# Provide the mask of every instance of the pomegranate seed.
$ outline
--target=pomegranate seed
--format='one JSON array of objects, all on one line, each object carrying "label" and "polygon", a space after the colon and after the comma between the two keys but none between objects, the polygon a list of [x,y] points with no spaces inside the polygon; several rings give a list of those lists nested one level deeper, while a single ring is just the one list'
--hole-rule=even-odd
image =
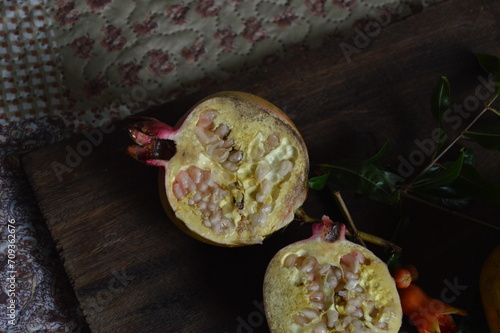
[{"label": "pomegranate seed", "polygon": [[199,127],[208,129],[209,128],[213,125],[213,121],[215,118],[217,114],[216,110],[210,109],[208,109],[203,111],[200,115],[197,123],[196,126]]},{"label": "pomegranate seed", "polygon": [[313,270],[317,264],[317,262],[316,258],[309,256],[304,259],[304,260],[301,267],[300,266],[300,271],[303,273],[307,273]]},{"label": "pomegranate seed", "polygon": [[316,324],[315,325],[313,329],[313,333],[327,333],[327,328],[324,323],[320,322]]},{"label": "pomegranate seed", "polygon": [[236,172],[238,170],[238,166],[237,164],[230,161],[226,161],[222,163],[222,167],[229,171],[234,172]]},{"label": "pomegranate seed", "polygon": [[326,312],[327,317],[327,326],[331,328],[333,328],[335,324],[338,320],[339,314],[338,316],[338,312],[332,309],[331,309]]},{"label": "pomegranate seed", "polygon": [[322,311],[323,309],[324,311],[324,306],[322,302],[311,302],[311,304],[310,302],[311,306],[317,309]]},{"label": "pomegranate seed", "polygon": [[205,149],[206,152],[209,156],[214,157],[215,153],[216,155],[215,151],[220,148],[221,148],[223,143],[222,140],[219,140],[215,142],[206,146]]},{"label": "pomegranate seed", "polygon": [[292,162],[288,160],[285,160],[281,162],[279,167],[278,174],[283,177],[284,177],[289,174],[292,170],[293,168],[293,164]]},{"label": "pomegranate seed", "polygon": [[299,258],[298,256],[295,262],[295,267],[300,267],[305,258],[303,256],[299,256]]},{"label": "pomegranate seed", "polygon": [[214,132],[222,139],[228,135],[230,130],[228,126],[224,124],[220,124],[215,130]]},{"label": "pomegranate seed", "polygon": [[188,190],[188,192],[190,191],[194,191],[196,188],[196,186],[194,182],[190,177],[188,173],[184,170],[182,170],[177,174],[176,179],[180,184],[183,188]]},{"label": "pomegranate seed", "polygon": [[317,291],[310,295],[309,298],[312,301],[322,301],[323,299],[323,293],[321,291]]},{"label": "pomegranate seed", "polygon": [[299,325],[304,326],[310,322],[311,321],[301,315],[294,315],[293,318],[294,322],[298,324]]},{"label": "pomegranate seed", "polygon": [[186,170],[193,181],[197,184],[201,182],[202,178],[202,170],[194,166],[191,166]]},{"label": "pomegranate seed", "polygon": [[320,289],[320,286],[318,282],[314,281],[312,282],[308,285],[306,289],[309,291],[316,291]]},{"label": "pomegranate seed", "polygon": [[181,199],[186,195],[186,190],[177,182],[173,184],[173,191],[176,198],[180,200]]},{"label": "pomegranate seed", "polygon": [[265,163],[262,163],[258,165],[256,170],[255,173],[256,180],[259,182],[262,182],[266,176],[271,170],[270,166],[269,165]]},{"label": "pomegranate seed", "polygon": [[210,216],[210,217],[209,221],[213,224],[218,224],[220,223],[221,215],[219,211],[215,212]]},{"label": "pomegranate seed", "polygon": [[356,318],[362,318],[364,316],[363,312],[360,308],[356,308],[355,310],[351,312],[351,316],[355,317]]},{"label": "pomegranate seed", "polygon": [[236,151],[232,151],[229,153],[228,160],[231,162],[236,163],[240,162],[243,156],[243,153],[240,151],[238,151],[234,150]]},{"label": "pomegranate seed", "polygon": [[261,207],[261,212],[268,214],[272,211],[273,207],[273,205],[271,204],[266,204]]},{"label": "pomegranate seed", "polygon": [[233,147],[234,143],[234,140],[231,138],[229,138],[223,142],[222,147],[225,148],[229,148]]},{"label": "pomegranate seed", "polygon": [[261,190],[259,191],[263,194],[266,194],[271,192],[272,188],[272,182],[270,180],[266,179],[262,182],[261,186]]},{"label": "pomegranate seed", "polygon": [[348,290],[352,290],[357,286],[358,282],[357,280],[353,279],[349,280],[348,281],[345,285],[344,288]]},{"label": "pomegranate seed", "polygon": [[306,308],[302,309],[301,313],[304,317],[308,319],[313,320],[320,317],[319,316],[320,314],[318,310],[313,308]]},{"label": "pomegranate seed", "polygon": [[266,141],[266,144],[273,149],[278,147],[280,145],[280,141],[279,137],[275,134],[270,134],[272,135],[269,135]]}]

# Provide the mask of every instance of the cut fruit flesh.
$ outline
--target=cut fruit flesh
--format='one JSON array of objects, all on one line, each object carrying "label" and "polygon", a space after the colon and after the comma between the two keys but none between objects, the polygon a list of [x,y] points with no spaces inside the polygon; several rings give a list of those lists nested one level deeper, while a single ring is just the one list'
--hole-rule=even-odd
[{"label": "cut fruit flesh", "polygon": [[390,275],[386,265],[370,251],[346,240],[338,240],[332,243],[326,242],[319,236],[289,245],[277,253],[268,266],[264,282],[264,298],[269,326],[272,333],[289,332],[397,332],[401,324],[402,310],[394,281]]},{"label": "cut fruit flesh", "polygon": [[[237,246],[261,243],[264,238],[292,221],[295,212],[305,200],[307,193],[307,179],[309,164],[306,146],[298,131],[288,117],[276,107],[257,96],[238,92],[224,92],[209,97],[194,106],[183,120],[180,127],[170,132],[166,130],[162,138],[175,141],[176,152],[168,161],[150,160],[146,163],[164,167],[161,183],[162,202],[169,215],[181,228],[197,238],[212,244],[227,246]],[[140,138],[141,142],[151,143],[150,141]]]}]

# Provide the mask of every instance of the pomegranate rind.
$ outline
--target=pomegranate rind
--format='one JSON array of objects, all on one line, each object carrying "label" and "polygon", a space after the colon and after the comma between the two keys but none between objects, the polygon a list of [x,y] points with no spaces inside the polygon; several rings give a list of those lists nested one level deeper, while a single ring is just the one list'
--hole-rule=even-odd
[{"label": "pomegranate rind", "polygon": [[492,333],[500,333],[500,245],[497,245],[491,252],[486,259],[481,269],[479,282],[480,292],[483,307],[487,322]]},{"label": "pomegranate rind", "polygon": [[[387,329],[380,329],[370,326],[370,332],[398,332],[402,321],[402,308],[394,280],[391,276],[386,264],[378,258],[369,250],[347,240],[340,240],[332,243],[326,242],[319,236],[292,244],[282,249],[273,257],[268,266],[265,275],[263,287],[263,292],[266,316],[271,333],[307,332],[307,330],[294,322],[293,316],[299,313],[301,309],[311,307],[306,288],[301,282],[300,271],[295,267],[284,267],[285,258],[292,253],[301,256],[312,256],[316,258],[319,264],[328,264],[340,267],[340,258],[354,250],[361,251],[369,263],[360,267],[360,284],[368,295],[368,300],[372,300],[379,308],[391,308],[391,315]],[[342,314],[342,309],[337,307],[338,312]],[[327,332],[337,332],[332,329]],[[346,332],[351,332],[348,327]],[[313,321],[311,325],[317,323]]]},{"label": "pomegranate rind", "polygon": [[[287,225],[293,220],[295,212],[305,201],[307,194],[307,177],[309,169],[309,160],[306,146],[298,130],[291,120],[278,108],[269,102],[257,96],[246,93],[228,91],[209,96],[194,106],[182,120],[175,135],[177,152],[166,164],[164,173],[160,179],[160,194],[165,211],[176,225],[191,236],[206,243],[223,246],[240,246],[261,243],[266,237]],[[248,154],[258,137],[264,138],[272,132],[286,140],[286,149],[293,152],[293,168],[288,177],[279,184],[279,191],[273,198],[273,209],[265,224],[247,228],[247,215],[252,213],[252,191],[258,183],[247,179],[250,173],[255,172],[256,164],[243,157],[240,168],[234,176],[226,172],[215,162],[206,157],[204,150],[193,133],[201,114],[206,110],[218,110],[218,121],[229,125],[231,129],[229,136],[234,140],[240,150]],[[242,184],[246,204],[229,233],[218,234],[204,226],[199,211],[194,207],[187,205],[185,200],[177,198],[173,190],[176,175],[190,164],[204,170],[210,170],[222,187],[226,188],[228,184],[237,182]]]}]

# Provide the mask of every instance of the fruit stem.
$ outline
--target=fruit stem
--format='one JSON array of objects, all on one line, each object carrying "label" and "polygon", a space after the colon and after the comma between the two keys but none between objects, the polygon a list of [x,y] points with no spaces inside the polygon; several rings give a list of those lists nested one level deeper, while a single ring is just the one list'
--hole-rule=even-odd
[{"label": "fruit stem", "polygon": [[340,193],[340,191],[333,191],[333,196],[334,194],[335,198],[341,209],[345,219],[349,222],[350,227],[352,230],[352,236],[356,238],[362,246],[366,247],[366,245],[363,240],[361,236],[360,238],[359,232],[357,229],[348,209]]},{"label": "fruit stem", "polygon": [[[367,242],[384,247],[388,248],[394,253],[400,253],[402,252],[402,248],[393,243],[389,241],[374,235],[370,234],[360,231],[358,231],[358,237],[362,239]],[[348,231],[346,231],[346,235],[350,236],[354,236]]]},{"label": "fruit stem", "polygon": [[322,220],[321,219],[317,219],[309,216],[304,210],[301,206],[295,213],[295,216],[298,221],[305,223],[318,223]]}]

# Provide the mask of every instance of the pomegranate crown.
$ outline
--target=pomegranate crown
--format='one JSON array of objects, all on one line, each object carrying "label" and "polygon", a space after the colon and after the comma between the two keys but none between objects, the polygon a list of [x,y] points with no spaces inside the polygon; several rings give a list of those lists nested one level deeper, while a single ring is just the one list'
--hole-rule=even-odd
[{"label": "pomegranate crown", "polygon": [[330,221],[332,220],[326,215],[322,217],[321,223],[314,223],[312,227],[313,229],[313,237],[319,237],[323,240],[330,242],[334,242],[338,240],[345,240],[345,236],[346,228],[344,224],[336,222]]}]

